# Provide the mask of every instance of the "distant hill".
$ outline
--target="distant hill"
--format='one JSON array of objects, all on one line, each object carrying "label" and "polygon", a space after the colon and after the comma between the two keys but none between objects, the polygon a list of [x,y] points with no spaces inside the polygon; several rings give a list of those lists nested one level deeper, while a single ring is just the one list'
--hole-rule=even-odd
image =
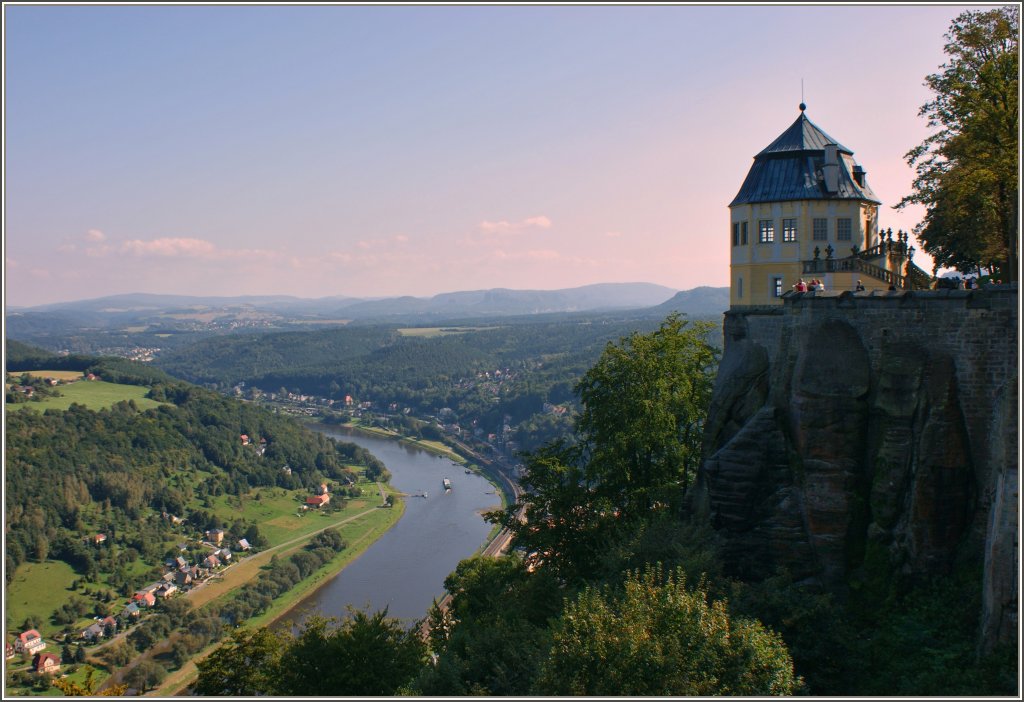
[{"label": "distant hill", "polygon": [[686,314],[690,317],[705,317],[723,314],[729,307],[729,287],[713,287],[703,286],[688,290],[679,292],[670,299],[646,311],[648,313],[665,316],[673,312],[681,312]]},{"label": "distant hill", "polygon": [[674,289],[647,283],[613,283],[550,291],[497,289],[446,293],[427,298],[407,297],[363,299],[340,296],[309,299],[286,296],[241,296],[229,297],[139,294],[127,294],[23,308],[11,308],[6,311],[7,336],[27,340],[73,334],[123,330],[169,333],[210,331],[216,333],[244,328],[257,331],[284,330],[300,325],[326,325],[348,320],[410,323],[429,322],[445,319],[467,319],[565,312],[593,312],[645,308],[663,302],[673,295]]},{"label": "distant hill", "polygon": [[582,287],[548,291],[499,289],[445,293],[429,298],[402,297],[352,304],[340,309],[338,313],[352,319],[388,318],[398,315],[406,317],[466,318],[537,314],[557,312],[581,312],[643,308],[658,304],[669,298],[676,291],[662,286],[648,283],[616,283],[590,285]]}]

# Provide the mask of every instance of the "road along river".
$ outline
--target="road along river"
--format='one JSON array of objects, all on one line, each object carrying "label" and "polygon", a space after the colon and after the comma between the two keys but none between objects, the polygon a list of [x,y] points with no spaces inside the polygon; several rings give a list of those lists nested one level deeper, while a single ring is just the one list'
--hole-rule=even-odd
[{"label": "road along river", "polygon": [[[482,513],[500,507],[500,499],[493,485],[477,473],[466,473],[464,468],[448,459],[394,441],[341,430],[316,428],[326,435],[364,447],[383,462],[392,475],[391,486],[405,495],[406,510],[397,524],[353,562],[277,621],[299,623],[312,613],[340,617],[345,615],[347,604],[373,612],[388,606],[388,614],[410,622],[425,616],[433,600],[444,596],[443,581],[461,560],[470,556],[483,546],[492,526],[482,518]],[[443,484],[445,477],[450,480],[453,489],[446,493]]]}]

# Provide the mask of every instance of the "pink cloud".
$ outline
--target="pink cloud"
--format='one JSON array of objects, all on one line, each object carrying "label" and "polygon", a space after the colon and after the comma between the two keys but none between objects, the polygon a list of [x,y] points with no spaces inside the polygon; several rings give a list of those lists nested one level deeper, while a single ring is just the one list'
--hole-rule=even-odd
[{"label": "pink cloud", "polygon": [[210,258],[216,254],[216,246],[208,241],[192,238],[161,238],[147,241],[139,240],[131,240],[123,243],[123,250],[141,256],[183,257]]},{"label": "pink cloud", "polygon": [[107,236],[101,230],[95,229],[91,229],[86,232],[85,238],[89,241],[96,242],[101,242],[105,240]]},{"label": "pink cloud", "polygon": [[494,221],[483,220],[479,225],[479,229],[484,232],[492,233],[505,232],[514,232],[532,228],[549,229],[552,225],[551,219],[541,214],[540,216],[530,217],[518,222],[510,222],[506,220]]},{"label": "pink cloud", "polygon": [[[120,251],[138,256],[176,257],[206,260],[231,259],[270,259],[279,257],[280,253],[272,250],[252,249],[221,249],[211,242],[201,239],[183,237],[181,238],[170,237],[150,240],[130,240],[121,245]],[[95,255],[100,255],[109,251],[109,247],[104,247]]]}]

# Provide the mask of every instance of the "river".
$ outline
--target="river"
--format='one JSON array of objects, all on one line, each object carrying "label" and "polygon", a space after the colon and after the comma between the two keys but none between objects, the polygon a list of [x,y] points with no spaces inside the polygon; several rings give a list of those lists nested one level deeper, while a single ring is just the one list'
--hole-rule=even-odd
[{"label": "river", "polygon": [[[407,494],[405,511],[398,523],[344,569],[293,609],[287,617],[297,622],[318,611],[327,616],[344,616],[348,604],[374,612],[387,606],[389,615],[408,621],[424,617],[433,601],[444,594],[443,581],[462,559],[470,556],[482,546],[492,526],[482,518],[482,512],[500,507],[500,499],[493,485],[477,473],[466,474],[464,468],[450,460],[395,441],[339,430],[329,430],[317,427],[318,431],[339,440],[354,443],[367,449],[384,463],[392,476],[390,484],[397,490]],[[445,494],[442,480],[447,477],[452,481],[452,491]],[[428,493],[427,499],[414,495]]]}]

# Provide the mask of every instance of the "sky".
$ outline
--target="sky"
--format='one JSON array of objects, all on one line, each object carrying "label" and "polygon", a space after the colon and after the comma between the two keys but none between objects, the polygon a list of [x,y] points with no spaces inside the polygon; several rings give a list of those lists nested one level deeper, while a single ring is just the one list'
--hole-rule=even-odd
[{"label": "sky", "polygon": [[930,133],[918,110],[931,96],[922,81],[943,63],[944,32],[966,6],[685,6],[205,6],[4,5],[4,241],[6,305],[25,306],[135,292],[197,295],[394,296],[492,288],[554,289],[609,282],[652,282],[675,289],[728,285],[730,203],[756,155],[797,118],[802,86],[808,118],[854,152],[882,203],[880,226],[909,230],[921,219],[922,208],[891,209],[911,189],[913,173],[903,156]]}]

